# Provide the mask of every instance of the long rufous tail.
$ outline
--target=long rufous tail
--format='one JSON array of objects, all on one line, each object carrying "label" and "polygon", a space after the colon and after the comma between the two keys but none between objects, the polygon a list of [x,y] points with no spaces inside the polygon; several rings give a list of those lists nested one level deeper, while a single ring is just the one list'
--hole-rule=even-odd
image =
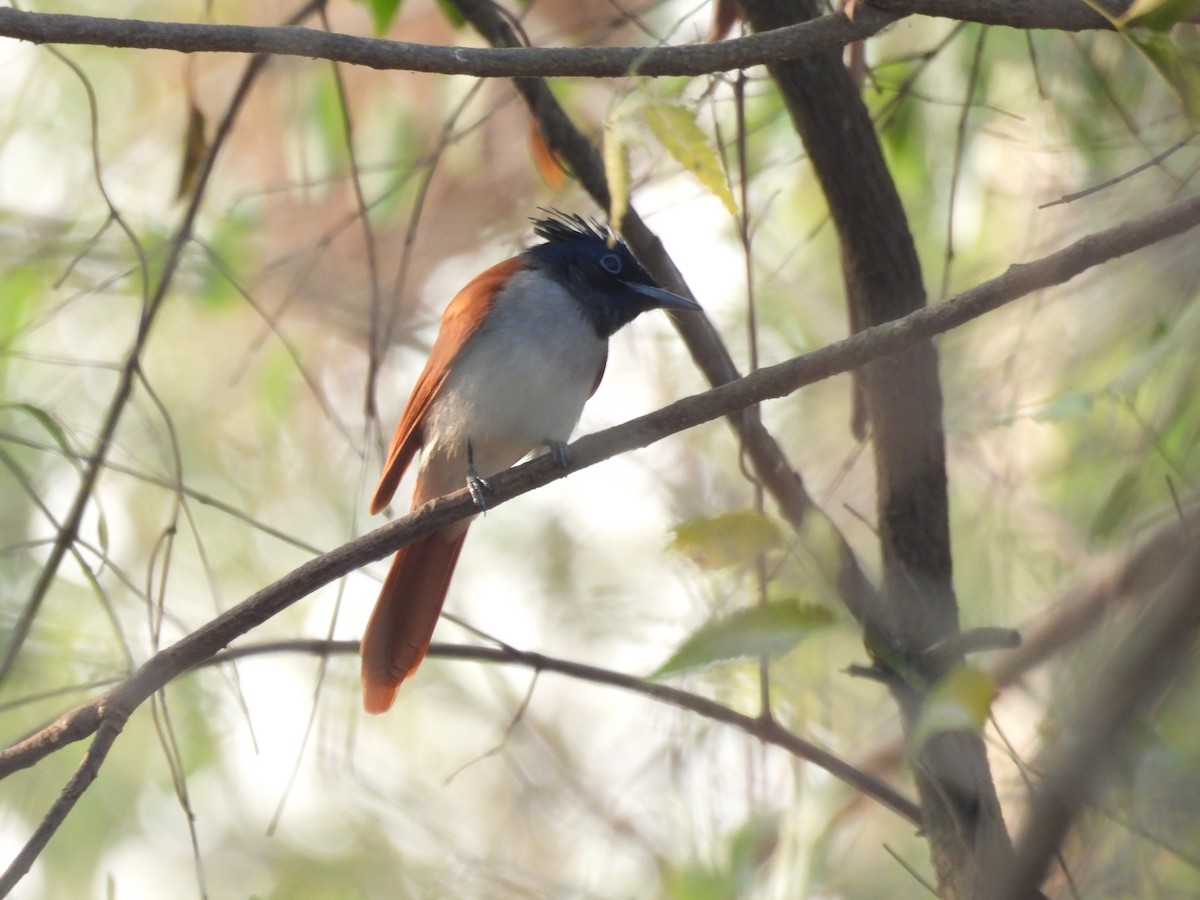
[{"label": "long rufous tail", "polygon": [[365,631],[360,647],[364,709],[371,714],[384,713],[392,706],[401,683],[416,671],[428,649],[466,533],[465,527],[455,534],[435,533],[401,549],[395,557]]}]

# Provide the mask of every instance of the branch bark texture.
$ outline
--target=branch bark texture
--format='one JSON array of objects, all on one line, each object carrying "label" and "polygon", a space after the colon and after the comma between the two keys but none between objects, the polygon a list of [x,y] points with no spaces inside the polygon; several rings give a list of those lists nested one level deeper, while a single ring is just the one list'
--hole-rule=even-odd
[{"label": "branch bark texture", "polygon": [[640,47],[494,48],[448,47],[376,39],[298,27],[227,25],[151,21],[28,12],[0,7],[0,35],[32,42],[92,45],[138,49],[162,49],[186,53],[209,52],[257,53],[329,60],[383,70],[399,70],[484,77],[625,77],[634,73],[646,76],[679,76],[712,74],[837,48],[870,37],[900,16],[865,8],[853,21],[839,12],[786,30],[717,43],[653,48]]},{"label": "branch bark texture", "polygon": [[[308,28],[151,21],[33,12],[0,7],[0,36],[41,44],[56,43],[135,49],[160,49],[186,53],[213,52],[252,53],[323,59],[374,68],[489,77],[622,77],[635,73],[647,76],[690,76],[725,72],[832,50],[870,37],[901,17],[918,14],[1028,29],[1087,30],[1113,28],[1111,21],[1083,0],[873,0],[859,3],[852,20],[840,12],[746,37],[709,44],[658,47],[484,48],[434,46],[339,34]],[[1103,4],[1116,15],[1129,5],[1121,0]]]},{"label": "branch bark texture", "polygon": [[[1066,282],[1090,268],[1200,226],[1200,196],[1087,237],[1036,261],[1012,266],[1002,274],[936,306],[923,308],[904,318],[869,329],[815,351],[757,371],[729,384],[680,400],[628,422],[583,437],[572,444],[569,463],[563,468],[547,456],[535,459],[491,478],[490,504],[498,505],[557,479],[688,428],[726,416],[755,403],[786,396],[803,387],[896,353],[916,341],[942,334],[1031,293]],[[37,735],[54,735],[43,753],[30,750],[34,735],[0,753],[0,778],[31,765],[48,752],[92,734],[109,698],[141,702],[176,677],[310,593],[367,564],[393,554],[400,547],[476,512],[468,491],[464,489],[434,501],[335,550],[312,559],[156,655],[112,691],[65,714]]]},{"label": "branch bark texture", "polygon": [[[757,408],[746,406],[728,418],[755,473],[790,524],[798,529],[809,515],[820,516],[838,542],[839,566],[836,582],[840,598],[857,620],[867,620],[878,603],[877,593],[844,535],[810,496],[802,478],[763,423]],[[605,168],[599,150],[570,119],[543,79],[517,77],[514,82],[549,147],[564,161],[601,210],[612,206]],[[725,343],[706,316],[673,316],[673,321],[695,364],[713,386],[723,385],[741,377]],[[694,296],[660,240],[643,221],[631,203],[618,229],[636,256],[660,283],[685,296]],[[515,31],[490,0],[453,0],[456,8],[493,46],[510,47],[520,43]]]},{"label": "branch bark texture", "polygon": [[[874,444],[878,526],[883,568],[882,602],[865,624],[867,645],[884,669],[894,672],[893,691],[907,729],[912,730],[928,687],[937,682],[956,661],[928,657],[927,649],[958,634],[958,610],[953,588],[941,392],[936,351],[931,341],[917,341],[897,353],[863,367],[859,380]],[[852,330],[881,325],[925,306],[923,279],[904,209],[883,157],[870,116],[837,52],[768,64],[817,175],[838,232]],[[965,734],[942,734],[925,744],[913,766],[940,891],[944,898],[973,898],[990,873],[1004,870],[1012,851],[981,737]],[[741,6],[755,31],[768,32],[820,14],[812,0],[742,0]]]},{"label": "branch bark texture", "polygon": [[[1004,274],[934,307],[919,310],[902,319],[872,328],[814,352],[759,371],[737,381],[675,403],[634,420],[580,439],[572,445],[569,467],[563,469],[547,456],[518,466],[492,479],[494,505],[615,455],[647,445],[670,434],[730,414],[755,403],[789,394],[801,387],[853,369],[951,329],[1032,292],[1066,282],[1088,268],[1200,226],[1200,198],[1192,198],[1134,221],[1089,236],[1036,262],[1010,267]],[[116,687],[68,712],[43,729],[0,752],[0,779],[30,766],[63,747],[96,734],[86,761],[67,788],[90,778],[128,717],[148,698],[178,676],[203,663],[228,644],[312,592],[422,536],[476,512],[466,489],[433,501],[406,516],[322,556],[314,558],[154,656]],[[0,880],[0,885],[13,885],[33,857],[26,848]],[[43,847],[54,831],[42,829],[33,838]],[[78,795],[67,791],[66,810]]]}]

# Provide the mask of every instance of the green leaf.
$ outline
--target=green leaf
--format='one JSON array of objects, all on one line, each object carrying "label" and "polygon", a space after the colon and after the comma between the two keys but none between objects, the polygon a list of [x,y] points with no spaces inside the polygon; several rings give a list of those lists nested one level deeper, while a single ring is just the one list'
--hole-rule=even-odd
[{"label": "green leaf", "polygon": [[1178,98],[1186,113],[1193,123],[1200,122],[1200,60],[1181,51],[1167,34],[1129,27],[1121,32],[1131,42]]},{"label": "green leaf", "polygon": [[1032,417],[1038,422],[1055,422],[1079,418],[1091,412],[1093,401],[1092,395],[1076,392],[1072,392],[1064,395],[1047,404]]},{"label": "green leaf", "polygon": [[775,818],[756,816],[744,823],[729,839],[728,865],[717,868],[702,864],[694,864],[676,868],[667,868],[664,873],[662,897],[666,900],[730,900],[734,898],[758,896],[762,891],[756,891],[763,869],[774,854],[779,844],[779,824]]},{"label": "green leaf", "polygon": [[1093,520],[1089,529],[1089,538],[1103,540],[1112,536],[1135,508],[1140,493],[1138,476],[1131,472],[1127,472],[1117,479],[1103,505]]},{"label": "green leaf", "polygon": [[261,402],[263,411],[275,421],[284,421],[293,414],[296,400],[296,365],[294,360],[284,349],[280,348],[266,355],[260,369],[259,392],[258,397]]},{"label": "green leaf", "polygon": [[675,527],[670,549],[689,558],[699,566],[710,569],[717,569],[746,563],[759,554],[782,547],[783,539],[778,525],[762,513],[752,510],[738,510],[711,517],[706,517],[689,520]]},{"label": "green leaf", "polygon": [[1135,0],[1117,20],[1118,27],[1123,29],[1127,24],[1136,24],[1156,31],[1165,32],[1175,25],[1192,17],[1200,8],[1200,0]]},{"label": "green leaf", "polygon": [[254,216],[245,212],[236,212],[220,218],[213,226],[213,232],[209,240],[212,254],[219,260],[219,264],[205,266],[202,272],[202,283],[194,295],[200,304],[213,310],[229,308],[243,298],[234,279],[248,269],[257,245],[255,238],[261,227],[260,221]]},{"label": "green leaf", "polygon": [[375,36],[380,36],[387,32],[398,14],[402,0],[358,0],[368,7],[372,20]]},{"label": "green leaf", "polygon": [[22,412],[31,417],[45,430],[59,447],[66,458],[78,466],[79,461],[75,452],[71,446],[64,429],[54,415],[39,407],[26,402],[0,403],[0,409],[7,409]]},{"label": "green leaf", "polygon": [[729,851],[731,879],[736,887],[736,896],[747,896],[747,890],[751,887],[756,875],[769,861],[778,848],[780,835],[779,823],[775,818],[756,816],[746,821],[733,837]]},{"label": "green leaf", "polygon": [[965,664],[955,668],[933,688],[925,699],[919,714],[913,740],[913,752],[917,752],[934,736],[941,733],[959,731],[980,732],[988,716],[991,704],[997,692],[993,680],[979,669]]},{"label": "green leaf", "polygon": [[736,217],[737,207],[718,154],[706,135],[696,122],[695,113],[686,107],[679,105],[658,103],[647,107],[644,114],[647,124],[665,150],[682,166],[696,177],[709,191],[720,199],[730,214]]},{"label": "green leaf", "polygon": [[657,678],[727,660],[762,656],[777,657],[791,650],[803,639],[832,625],[835,620],[833,614],[824,607],[784,600],[739,610],[728,616],[707,623],[694,633],[651,677]]},{"label": "green leaf", "polygon": [[449,0],[437,0],[437,5],[443,15],[456,31],[467,24],[467,19],[455,4]]},{"label": "green leaf", "polygon": [[30,310],[38,299],[46,293],[48,286],[48,280],[43,270],[27,265],[12,265],[0,272],[0,337],[0,347],[6,347],[26,321]]},{"label": "green leaf", "polygon": [[677,869],[668,869],[663,880],[663,895],[666,900],[728,900],[734,893],[727,873],[718,872],[699,866]]}]

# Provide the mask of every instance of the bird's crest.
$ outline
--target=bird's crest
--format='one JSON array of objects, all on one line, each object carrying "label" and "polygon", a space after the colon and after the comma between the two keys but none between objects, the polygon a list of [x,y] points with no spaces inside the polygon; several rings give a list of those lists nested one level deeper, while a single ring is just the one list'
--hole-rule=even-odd
[{"label": "bird's crest", "polygon": [[599,240],[611,248],[620,241],[612,230],[595,218],[586,218],[578,214],[569,214],[556,210],[540,208],[547,216],[540,218],[531,218],[535,234],[549,242],[566,241],[586,241]]}]

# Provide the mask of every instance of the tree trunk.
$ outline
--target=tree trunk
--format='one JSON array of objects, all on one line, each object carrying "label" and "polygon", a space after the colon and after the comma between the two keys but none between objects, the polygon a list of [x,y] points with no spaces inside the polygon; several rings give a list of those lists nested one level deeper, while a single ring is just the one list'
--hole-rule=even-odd
[{"label": "tree trunk", "polygon": [[[910,734],[926,690],[958,661],[926,653],[934,644],[958,634],[958,615],[952,580],[941,394],[935,346],[928,341],[864,369],[857,380],[873,442],[878,495],[877,511],[883,568],[882,607],[863,622],[868,648],[888,679]],[[865,106],[838,54],[826,54],[769,66],[822,185],[839,237],[851,327],[856,330],[896,319],[926,305],[921,272],[907,220]],[[958,732],[934,737],[917,757],[914,770],[941,895],[949,899],[981,896],[989,880],[1011,860],[1012,850],[980,737]],[[812,0],[741,0],[746,17],[755,31],[770,30],[815,17],[819,12]]]}]

